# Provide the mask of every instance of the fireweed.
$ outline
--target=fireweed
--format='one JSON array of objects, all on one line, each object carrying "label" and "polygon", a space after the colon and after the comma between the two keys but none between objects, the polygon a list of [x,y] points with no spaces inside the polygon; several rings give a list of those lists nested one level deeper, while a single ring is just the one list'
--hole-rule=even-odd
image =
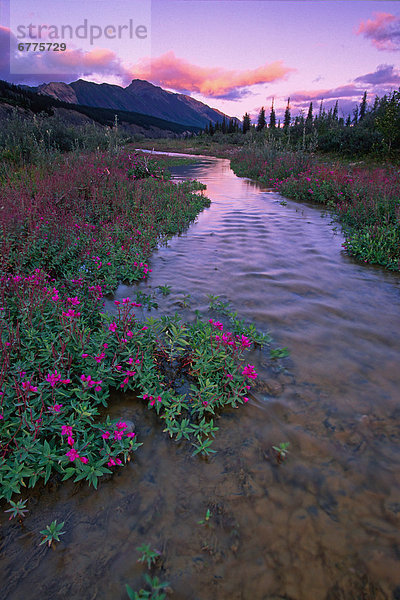
[{"label": "fireweed", "polygon": [[134,390],[147,406],[158,415],[170,437],[190,439],[196,453],[208,454],[216,428],[213,418],[226,405],[235,407],[247,402],[251,383],[257,376],[252,365],[247,364],[245,353],[253,344],[265,341],[252,327],[246,328],[242,322],[232,319],[227,330],[222,323],[199,318],[192,324],[182,323],[178,317],[140,320],[134,315],[139,303],[128,298],[116,303],[117,315],[103,314],[104,296],[122,281],[131,283],[147,277],[151,271],[147,262],[150,253],[159,241],[184,229],[210,201],[194,191],[203,187],[195,182],[172,184],[148,163],[138,169],[136,156],[124,153],[116,156],[84,156],[50,164],[46,172],[34,166],[13,176],[0,189],[0,222],[2,229],[0,269],[0,497],[8,500],[24,486],[33,487],[40,478],[46,482],[56,472],[61,479],[85,480],[96,487],[101,476],[129,460],[132,452],[141,445],[124,421],[98,420],[99,408],[107,405],[111,389]]},{"label": "fireweed", "polygon": [[329,207],[343,226],[345,237],[344,249],[351,255],[366,263],[380,264],[388,269],[398,271],[400,267],[400,172],[393,167],[346,167],[340,164],[331,165],[319,164],[315,159],[300,152],[276,152],[267,162],[262,151],[249,151],[238,155],[232,162],[232,168],[238,175],[253,177],[289,198],[299,201],[318,202]]}]

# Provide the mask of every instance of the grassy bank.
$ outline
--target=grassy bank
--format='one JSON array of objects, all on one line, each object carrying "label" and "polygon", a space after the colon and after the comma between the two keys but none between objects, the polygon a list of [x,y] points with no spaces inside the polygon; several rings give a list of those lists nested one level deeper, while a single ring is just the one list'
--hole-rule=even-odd
[{"label": "grassy bank", "polygon": [[122,151],[117,153],[56,155],[54,160],[3,171],[0,186],[1,257],[0,262],[0,497],[9,500],[25,486],[33,487],[39,479],[47,482],[52,475],[62,479],[86,480],[96,487],[99,477],[129,460],[140,444],[129,423],[107,420],[99,422],[99,408],[107,405],[112,390],[135,390],[142,402],[162,419],[164,430],[173,438],[191,440],[195,453],[208,454],[216,429],[213,418],[225,405],[236,406],[247,402],[251,382],[256,376],[253,367],[245,363],[245,352],[255,343],[267,340],[227,312],[228,332],[220,321],[198,319],[193,323],[184,323],[177,317],[140,320],[134,315],[141,303],[136,296],[116,303],[116,315],[103,313],[104,297],[115,289],[120,282],[135,283],[150,276],[149,256],[159,242],[184,230],[199,212],[211,203],[199,192],[204,186],[196,182],[173,183],[155,160]]},{"label": "grassy bank", "polygon": [[150,150],[155,149],[155,151],[172,152],[188,154],[212,156],[220,158],[231,158],[240,151],[240,146],[227,142],[219,143],[208,136],[198,136],[186,139],[181,138],[177,139],[145,139],[137,143],[136,147]]}]

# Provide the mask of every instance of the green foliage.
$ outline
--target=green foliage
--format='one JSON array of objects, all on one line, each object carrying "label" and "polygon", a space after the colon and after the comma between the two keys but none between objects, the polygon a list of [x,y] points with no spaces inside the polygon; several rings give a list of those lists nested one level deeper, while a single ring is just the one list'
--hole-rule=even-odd
[{"label": "green foliage", "polygon": [[165,600],[166,596],[165,590],[169,587],[169,582],[161,582],[156,576],[151,578],[148,574],[144,574],[144,578],[147,584],[150,589],[140,589],[139,592],[134,591],[127,583],[126,585],[126,589],[128,596],[130,600]]},{"label": "green foliage", "polygon": [[282,462],[286,459],[289,452],[288,447],[289,449],[290,443],[288,442],[281,442],[278,446],[274,445],[272,448],[276,454],[276,456],[278,463]]},{"label": "green foliage", "polygon": [[270,358],[275,359],[279,359],[283,358],[288,357],[290,353],[287,347],[282,348],[270,349]]},{"label": "green foliage", "polygon": [[52,543],[56,541],[60,541],[60,536],[66,534],[62,529],[64,525],[64,522],[57,524],[57,520],[55,520],[49,525],[47,525],[45,529],[39,532],[45,536],[40,543],[40,545],[47,543],[50,548]]},{"label": "green foliage", "polygon": [[28,511],[28,509],[26,509],[26,504],[27,500],[22,500],[22,499],[15,502],[14,503],[11,499],[9,502],[11,506],[12,507],[7,510],[3,512],[9,513],[7,512],[11,513],[9,520],[13,518],[18,517],[23,518]]},{"label": "green foliage", "polygon": [[149,545],[143,545],[136,548],[139,553],[140,551],[141,556],[138,560],[138,562],[146,563],[149,569],[154,565],[155,565],[161,554],[158,550],[151,549]]},{"label": "green foliage", "polygon": [[163,296],[166,296],[170,294],[171,292],[171,286],[167,285],[162,285],[158,286],[158,288],[161,292]]},{"label": "green foliage", "polygon": [[198,520],[198,524],[202,525],[206,525],[208,524],[211,517],[212,517],[212,513],[211,513],[210,509],[207,509],[204,519],[203,519],[199,521]]}]

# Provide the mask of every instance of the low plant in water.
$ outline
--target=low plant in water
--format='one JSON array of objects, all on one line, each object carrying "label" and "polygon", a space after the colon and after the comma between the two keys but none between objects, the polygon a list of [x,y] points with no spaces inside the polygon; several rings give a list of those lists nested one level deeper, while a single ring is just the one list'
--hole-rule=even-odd
[{"label": "low plant in water", "polygon": [[137,547],[137,551],[141,553],[141,555],[137,562],[146,563],[149,569],[154,565],[155,565],[161,555],[161,553],[157,550],[153,549],[148,545],[144,544],[144,545]]},{"label": "low plant in water", "polygon": [[211,513],[210,509],[207,509],[204,519],[203,519],[199,521],[198,520],[198,524],[203,525],[208,525],[211,517],[212,517],[212,513]]},{"label": "low plant in water", "polygon": [[45,536],[40,543],[40,545],[47,543],[50,548],[51,544],[56,541],[56,542],[60,541],[59,536],[66,534],[62,529],[64,525],[64,522],[57,524],[57,520],[55,520],[49,525],[47,525],[45,529],[39,532]]},{"label": "low plant in water", "polygon": [[3,512],[7,513],[11,513],[9,519],[10,521],[13,517],[14,518],[18,517],[22,519],[26,514],[28,511],[27,507],[26,509],[26,504],[27,500],[22,500],[22,499],[15,502],[11,501],[9,502],[11,507]]},{"label": "low plant in water", "polygon": [[170,294],[171,292],[171,286],[167,285],[162,285],[158,286],[158,288],[161,292],[163,296],[166,296]]},{"label": "low plant in water", "polygon": [[165,600],[166,596],[166,591],[169,586],[169,582],[161,582],[156,576],[152,578],[147,574],[145,574],[144,577],[148,586],[151,589],[140,589],[138,592],[133,590],[127,583],[126,585],[126,589],[128,596],[130,600]]},{"label": "low plant in water", "polygon": [[289,452],[288,447],[289,449],[290,443],[288,442],[282,442],[277,446],[275,445],[271,447],[274,451],[277,459],[278,464],[282,462],[286,459]]}]

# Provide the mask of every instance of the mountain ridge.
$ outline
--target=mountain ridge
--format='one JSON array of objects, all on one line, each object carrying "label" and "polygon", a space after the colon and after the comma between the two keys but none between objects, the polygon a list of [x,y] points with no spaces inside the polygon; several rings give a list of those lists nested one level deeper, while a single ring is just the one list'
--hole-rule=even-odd
[{"label": "mountain ridge", "polygon": [[[222,123],[224,117],[228,122],[232,118],[218,110],[187,95],[166,90],[145,80],[135,79],[125,88],[115,84],[103,83],[99,84],[81,79],[68,84],[63,82],[52,82],[40,85],[32,89],[41,95],[47,95],[64,102],[100,108],[106,108],[133,112],[151,116],[181,124],[203,128],[210,123]],[[237,123],[239,119],[233,118]]]}]

